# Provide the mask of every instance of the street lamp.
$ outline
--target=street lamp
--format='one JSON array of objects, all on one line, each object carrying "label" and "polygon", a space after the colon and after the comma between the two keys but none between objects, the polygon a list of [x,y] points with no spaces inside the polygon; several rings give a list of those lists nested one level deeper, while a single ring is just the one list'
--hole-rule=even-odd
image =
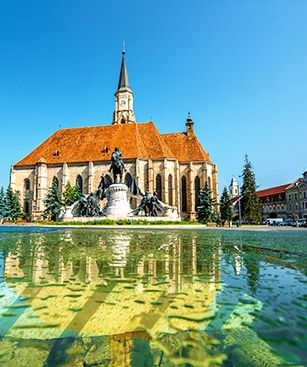
[{"label": "street lamp", "polygon": [[243,198],[243,194],[242,196],[238,198],[238,202],[239,216],[239,226],[241,226],[241,199]]},{"label": "street lamp", "polygon": [[[239,217],[239,226],[241,226],[241,199],[243,198],[243,194],[241,197],[240,195],[240,186],[239,188],[238,197],[238,201]],[[240,178],[243,176],[239,175]]]}]

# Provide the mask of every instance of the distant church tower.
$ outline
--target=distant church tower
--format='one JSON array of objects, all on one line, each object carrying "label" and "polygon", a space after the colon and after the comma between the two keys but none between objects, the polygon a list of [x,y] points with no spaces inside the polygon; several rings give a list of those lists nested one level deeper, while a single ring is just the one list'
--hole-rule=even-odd
[{"label": "distant church tower", "polygon": [[125,50],[123,47],[122,56],[122,60],[119,80],[117,92],[116,90],[115,95],[115,110],[113,114],[113,124],[120,124],[135,123],[135,118],[133,108],[133,93],[129,86],[128,75],[125,60]]},{"label": "distant church tower", "polygon": [[230,184],[229,189],[230,194],[231,198],[233,198],[239,196],[240,192],[239,185],[234,177],[233,177]]}]

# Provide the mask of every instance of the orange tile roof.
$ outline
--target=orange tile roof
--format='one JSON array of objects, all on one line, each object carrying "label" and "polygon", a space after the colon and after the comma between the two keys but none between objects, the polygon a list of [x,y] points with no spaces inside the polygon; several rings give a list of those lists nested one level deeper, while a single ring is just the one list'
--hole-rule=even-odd
[{"label": "orange tile roof", "polygon": [[184,133],[172,133],[170,134],[163,134],[161,135],[166,143],[170,148],[177,159],[182,162],[197,161],[210,161],[210,158],[201,145],[197,137],[195,136],[188,136]]},{"label": "orange tile roof", "polygon": [[272,195],[276,195],[285,193],[285,189],[291,184],[285,184],[287,185],[282,185],[275,187],[263,190],[258,191],[257,193],[258,197],[263,197]]},{"label": "orange tile roof", "polygon": [[[150,158],[155,159],[162,158],[174,158],[180,161],[188,161],[209,160],[208,156],[203,149],[196,137],[187,137],[185,133],[166,134],[161,135],[152,121],[145,123],[140,123],[124,124],[62,129],[58,130],[45,141],[24,158],[15,164],[15,167],[34,165],[43,158],[47,164],[65,163],[73,163],[93,161],[110,161],[112,152],[116,146],[122,151],[124,159],[141,158]],[[105,146],[109,148],[108,154],[103,152]]]}]

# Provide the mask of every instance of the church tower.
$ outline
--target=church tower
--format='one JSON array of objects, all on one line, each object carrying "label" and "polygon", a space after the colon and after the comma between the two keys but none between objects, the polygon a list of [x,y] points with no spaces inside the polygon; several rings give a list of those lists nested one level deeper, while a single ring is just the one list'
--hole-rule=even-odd
[{"label": "church tower", "polygon": [[186,122],[186,135],[189,136],[195,136],[194,129],[194,123],[191,117],[190,112],[188,112],[188,116]]},{"label": "church tower", "polygon": [[135,118],[133,108],[133,93],[129,85],[128,76],[125,59],[125,50],[123,47],[122,56],[122,60],[119,80],[117,92],[116,90],[115,95],[115,110],[113,114],[113,124],[120,124],[135,123]]},{"label": "church tower", "polygon": [[232,198],[239,196],[240,192],[239,185],[234,177],[233,177],[230,184],[229,189],[231,199]]}]

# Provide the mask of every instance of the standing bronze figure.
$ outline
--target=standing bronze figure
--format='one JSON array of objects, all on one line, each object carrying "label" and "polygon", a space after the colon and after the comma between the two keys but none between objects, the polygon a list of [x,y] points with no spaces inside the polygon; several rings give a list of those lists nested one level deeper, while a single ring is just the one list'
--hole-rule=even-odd
[{"label": "standing bronze figure", "polygon": [[142,211],[143,211],[145,216],[152,216],[157,217],[160,212],[162,212],[162,207],[163,203],[159,200],[157,193],[155,191],[152,196],[147,192],[145,192],[145,195],[141,194],[142,196],[141,204],[135,209],[132,212],[133,215],[137,215]]},{"label": "standing bronze figure", "polygon": [[[114,183],[121,183],[122,183],[123,173],[125,171],[126,171],[123,161],[122,157],[122,153],[119,150],[117,146],[111,156],[111,166],[109,170],[109,172],[113,172]],[[119,182],[118,182],[118,178],[119,178]]]}]

